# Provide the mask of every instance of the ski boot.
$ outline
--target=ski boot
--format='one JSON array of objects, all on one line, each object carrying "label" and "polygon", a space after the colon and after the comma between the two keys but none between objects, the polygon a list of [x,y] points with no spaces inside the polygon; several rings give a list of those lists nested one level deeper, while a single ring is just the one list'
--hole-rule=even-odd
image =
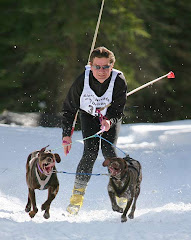
[{"label": "ski boot", "polygon": [[67,208],[66,211],[72,215],[77,215],[79,211],[83,204],[84,196],[85,192],[85,188],[81,188],[75,189],[74,187],[73,192],[73,193],[70,199],[70,203]]}]

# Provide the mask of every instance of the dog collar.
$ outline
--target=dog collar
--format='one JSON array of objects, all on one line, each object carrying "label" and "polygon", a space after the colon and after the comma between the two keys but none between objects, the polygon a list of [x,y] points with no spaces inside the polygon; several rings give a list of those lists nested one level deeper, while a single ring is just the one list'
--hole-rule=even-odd
[{"label": "dog collar", "polygon": [[46,175],[40,167],[38,161],[37,164],[38,169],[41,173]]}]

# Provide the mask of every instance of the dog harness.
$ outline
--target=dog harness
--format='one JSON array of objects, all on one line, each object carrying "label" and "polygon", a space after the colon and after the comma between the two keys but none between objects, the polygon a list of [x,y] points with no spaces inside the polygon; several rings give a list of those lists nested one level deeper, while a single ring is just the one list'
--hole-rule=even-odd
[{"label": "dog harness", "polygon": [[82,93],[80,97],[80,109],[81,109],[94,116],[96,116],[98,115],[96,111],[96,109],[104,108],[103,109],[101,112],[102,115],[105,116],[107,111],[107,106],[105,109],[104,107],[108,105],[112,102],[112,97],[115,80],[118,74],[123,72],[121,72],[115,69],[112,70],[112,75],[108,88],[104,94],[102,96],[98,97],[95,93],[90,87],[89,82],[90,66],[88,65],[87,64],[85,72],[84,87]]},{"label": "dog harness", "polygon": [[115,184],[114,182],[114,178],[111,178],[111,183],[114,190],[117,196],[120,197],[127,189],[130,185],[130,177],[128,173],[128,176],[126,172],[125,176],[120,180],[123,180],[127,175],[128,177],[128,179],[126,183],[123,187],[122,189],[118,189]]},{"label": "dog harness", "polygon": [[48,175],[45,180],[41,180],[41,179],[38,173],[37,168],[38,167],[35,167],[35,171],[37,179],[38,182],[40,186],[39,190],[44,190],[45,188],[45,187],[49,181],[52,174]]},{"label": "dog harness", "polygon": [[[139,167],[139,171],[133,164],[133,160],[136,161],[136,160],[135,160],[128,155],[125,155],[127,156],[123,158],[126,162],[128,166],[129,166],[135,170],[136,170],[137,174],[138,172],[138,178],[140,175],[140,169]],[[137,162],[139,165],[140,167],[140,163],[137,161]]]}]

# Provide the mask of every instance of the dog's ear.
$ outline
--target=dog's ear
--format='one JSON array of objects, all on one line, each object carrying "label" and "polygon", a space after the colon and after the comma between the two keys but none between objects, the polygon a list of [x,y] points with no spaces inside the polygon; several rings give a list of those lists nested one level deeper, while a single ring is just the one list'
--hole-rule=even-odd
[{"label": "dog's ear", "polygon": [[47,146],[41,149],[40,152],[45,152],[46,148],[50,146],[48,144]]},{"label": "dog's ear", "polygon": [[27,163],[29,163],[29,161],[30,161],[32,157],[32,153],[30,154],[29,155],[27,159]]},{"label": "dog's ear", "polygon": [[59,154],[55,153],[54,155],[57,163],[60,163],[61,162],[61,158],[60,158]]},{"label": "dog's ear", "polygon": [[110,159],[104,159],[106,160],[102,163],[103,167],[105,167],[109,165],[110,161]]}]

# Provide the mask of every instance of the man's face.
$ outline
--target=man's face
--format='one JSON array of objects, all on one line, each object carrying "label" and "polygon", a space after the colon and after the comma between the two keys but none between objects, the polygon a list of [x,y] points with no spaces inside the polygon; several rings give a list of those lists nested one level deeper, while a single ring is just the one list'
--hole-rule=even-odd
[{"label": "man's face", "polygon": [[96,57],[92,60],[94,61],[90,63],[91,67],[91,71],[92,71],[94,77],[101,83],[102,83],[110,76],[113,66],[113,64],[110,64],[109,58],[100,58]]}]

